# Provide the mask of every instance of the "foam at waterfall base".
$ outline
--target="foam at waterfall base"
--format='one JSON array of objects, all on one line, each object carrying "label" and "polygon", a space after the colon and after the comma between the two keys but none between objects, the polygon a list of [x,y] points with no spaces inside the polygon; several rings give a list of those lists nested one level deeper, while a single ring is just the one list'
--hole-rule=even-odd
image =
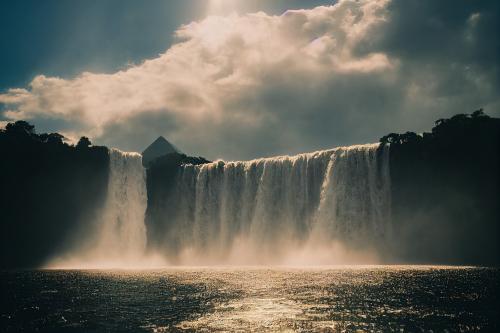
[{"label": "foam at waterfall base", "polygon": [[207,253],[201,254],[194,248],[186,248],[176,257],[175,261],[165,262],[166,266],[232,266],[236,267],[241,266],[309,266],[313,267],[322,266],[379,264],[381,262],[375,251],[364,249],[350,249],[345,247],[341,242],[333,241],[328,244],[311,241],[300,245],[294,244],[278,249],[274,252],[263,251],[249,240],[239,239],[234,242],[231,249],[223,256],[218,253]]}]

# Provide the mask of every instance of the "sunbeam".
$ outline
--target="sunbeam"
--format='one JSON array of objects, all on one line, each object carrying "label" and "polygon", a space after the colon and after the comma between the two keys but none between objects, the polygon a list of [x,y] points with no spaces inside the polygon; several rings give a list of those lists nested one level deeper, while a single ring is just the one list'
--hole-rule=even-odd
[{"label": "sunbeam", "polygon": [[209,0],[208,3],[207,10],[207,14],[210,15],[221,15],[228,14],[233,12],[237,12],[240,8],[242,4],[242,0]]}]

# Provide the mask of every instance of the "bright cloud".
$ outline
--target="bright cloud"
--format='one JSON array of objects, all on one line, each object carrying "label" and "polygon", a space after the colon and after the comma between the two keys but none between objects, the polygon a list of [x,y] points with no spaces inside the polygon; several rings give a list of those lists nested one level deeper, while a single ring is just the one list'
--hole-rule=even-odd
[{"label": "bright cloud", "polygon": [[[426,104],[433,97],[440,81],[429,72],[427,79],[436,80],[436,88],[422,87],[424,78],[413,74],[409,79],[404,56],[384,47],[383,41],[391,22],[391,4],[385,0],[362,1],[344,0],[332,6],[286,12],[280,16],[271,16],[261,12],[248,15],[210,16],[203,20],[182,26],[177,32],[178,42],[156,58],[112,74],[83,73],[73,79],[39,76],[34,78],[27,89],[11,89],[0,95],[0,101],[6,110],[3,114],[9,119],[60,119],[71,125],[62,132],[71,136],[88,135],[99,143],[112,145],[124,149],[139,149],[161,133],[189,152],[215,157],[243,158],[313,149],[348,143],[353,140],[376,139],[391,128],[390,119],[400,122],[401,112],[414,112],[416,100]],[[470,26],[472,20],[479,24],[479,14],[474,12],[463,24]],[[476,84],[487,85],[485,80]],[[467,39],[475,37],[469,33]]]}]

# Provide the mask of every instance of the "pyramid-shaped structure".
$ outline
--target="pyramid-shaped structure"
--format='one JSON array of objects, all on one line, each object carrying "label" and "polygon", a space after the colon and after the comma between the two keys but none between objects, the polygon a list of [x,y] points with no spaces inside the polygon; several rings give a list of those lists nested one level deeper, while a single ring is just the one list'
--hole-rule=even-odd
[{"label": "pyramid-shaped structure", "polygon": [[178,149],[162,136],[160,136],[142,152],[142,161],[144,166],[148,166],[151,162],[159,157],[169,154],[174,153],[181,153],[179,149]]}]

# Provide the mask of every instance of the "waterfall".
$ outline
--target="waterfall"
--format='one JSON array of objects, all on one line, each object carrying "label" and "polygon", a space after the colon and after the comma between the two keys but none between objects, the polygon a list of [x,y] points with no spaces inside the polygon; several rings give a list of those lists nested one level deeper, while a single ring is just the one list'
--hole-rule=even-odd
[{"label": "waterfall", "polygon": [[258,251],[260,255],[279,256],[287,249],[301,246],[310,241],[327,243],[338,240],[358,246],[375,243],[387,237],[390,229],[390,213],[389,148],[374,144],[339,148],[294,156],[284,156],[241,162],[229,162],[219,161],[202,165],[183,165],[176,177],[172,190],[161,204],[168,208],[159,216],[152,216],[153,222],[164,226],[161,244],[157,244],[163,253],[172,258],[187,250],[197,256],[219,259],[228,256],[234,246],[243,246],[249,251]]},{"label": "waterfall", "polygon": [[[172,171],[172,181],[164,182],[154,178],[148,180],[160,194],[148,202],[146,187],[146,175],[139,154],[110,150],[109,177],[107,196],[99,219],[90,224],[82,245],[68,257],[52,263],[51,267],[104,267],[143,266],[149,259],[154,266],[158,254],[171,263],[207,264],[216,263],[275,263],[287,257],[302,257],[307,264],[319,254],[324,256],[328,264],[339,255],[338,243],[342,245],[340,253],[346,248],[373,252],[389,241],[391,236],[390,203],[389,147],[372,144],[338,148],[293,156],[283,156],[245,161],[228,162],[222,161],[199,165],[183,165]],[[146,221],[146,207],[149,215]],[[146,254],[146,244],[150,253]]]},{"label": "waterfall", "polygon": [[392,229],[390,223],[390,185],[389,162],[389,146],[384,146],[379,148],[378,144],[338,148],[332,156],[324,181],[321,196],[321,201],[318,208],[316,228],[326,237],[335,237],[347,242],[380,242],[389,237]]},{"label": "waterfall", "polygon": [[113,148],[109,152],[109,169],[107,195],[96,221],[87,221],[85,230],[80,230],[76,239],[70,239],[72,244],[67,251],[58,257],[53,259],[48,263],[47,268],[100,268],[121,267],[142,265],[146,247],[146,229],[144,221],[147,202],[147,195],[145,179],[146,175],[142,163],[142,158],[140,154],[122,152]]},{"label": "waterfall", "polygon": [[99,227],[97,248],[102,256],[112,259],[129,260],[140,258],[144,254],[146,243],[146,230],[144,222],[147,203],[147,196],[145,178],[145,170],[142,165],[142,158],[140,154],[122,152],[113,148],[110,152],[110,168],[107,198]]}]

